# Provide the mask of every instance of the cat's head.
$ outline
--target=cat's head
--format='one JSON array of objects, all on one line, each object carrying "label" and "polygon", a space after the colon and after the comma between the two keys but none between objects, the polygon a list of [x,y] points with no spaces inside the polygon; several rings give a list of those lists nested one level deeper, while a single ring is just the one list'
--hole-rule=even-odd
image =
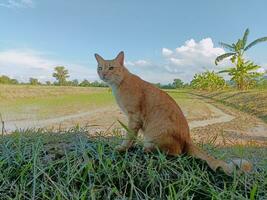
[{"label": "cat's head", "polygon": [[101,79],[102,80],[110,85],[115,84],[119,84],[123,79],[127,70],[124,66],[124,53],[122,52],[120,52],[115,59],[111,60],[104,60],[100,55],[96,54],[95,53],[95,57],[98,63],[97,71],[99,76]]}]

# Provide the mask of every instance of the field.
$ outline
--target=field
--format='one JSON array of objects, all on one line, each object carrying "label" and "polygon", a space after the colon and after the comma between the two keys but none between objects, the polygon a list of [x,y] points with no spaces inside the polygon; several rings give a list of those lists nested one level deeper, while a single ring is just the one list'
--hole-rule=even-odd
[{"label": "field", "polygon": [[[159,152],[148,154],[143,153],[141,138],[137,140],[137,145],[127,153],[120,154],[114,151],[114,146],[120,142],[123,131],[117,120],[127,121],[124,116],[117,107],[111,92],[104,88],[53,87],[39,86],[4,86],[0,85],[0,110],[8,134],[0,137],[0,189],[1,199],[196,199],[267,199],[267,134],[267,126],[262,116],[266,115],[266,90],[254,90],[240,94],[233,91],[226,91],[219,93],[207,93],[188,90],[173,90],[167,91],[181,107],[189,122],[193,141],[216,157],[229,161],[233,158],[239,157],[244,158],[252,162],[254,166],[253,173],[240,175],[235,174],[231,178],[220,172],[211,172],[205,163],[186,156],[176,157],[169,157]],[[253,97],[258,99],[255,103],[241,102]],[[253,112],[243,107],[254,104]],[[16,127],[29,129],[15,130]],[[229,100],[228,105],[221,100]],[[237,100],[231,100],[240,96]]]},{"label": "field", "polygon": [[255,90],[239,91],[234,90],[230,91],[210,92],[209,93],[205,92],[198,92],[198,95],[202,96],[202,97],[211,99],[240,110],[256,116],[266,122],[267,122],[267,90],[265,89],[256,89],[258,90],[253,89]]}]

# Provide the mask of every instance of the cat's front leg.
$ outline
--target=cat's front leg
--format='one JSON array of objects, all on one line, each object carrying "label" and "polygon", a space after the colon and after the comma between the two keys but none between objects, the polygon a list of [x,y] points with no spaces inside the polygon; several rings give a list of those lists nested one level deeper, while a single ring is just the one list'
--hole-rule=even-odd
[{"label": "cat's front leg", "polygon": [[129,121],[128,126],[129,131],[127,131],[125,138],[123,140],[122,144],[119,145],[115,147],[116,150],[121,152],[124,151],[125,151],[130,148],[133,144],[135,139],[136,139],[138,132],[141,127],[141,123],[134,117],[129,117]]}]

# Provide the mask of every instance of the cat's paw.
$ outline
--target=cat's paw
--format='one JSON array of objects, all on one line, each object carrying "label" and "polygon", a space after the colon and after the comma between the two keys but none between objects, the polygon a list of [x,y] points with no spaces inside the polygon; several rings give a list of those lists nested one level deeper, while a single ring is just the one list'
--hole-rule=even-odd
[{"label": "cat's paw", "polygon": [[123,145],[117,145],[115,148],[116,151],[120,152],[124,152],[129,148]]}]

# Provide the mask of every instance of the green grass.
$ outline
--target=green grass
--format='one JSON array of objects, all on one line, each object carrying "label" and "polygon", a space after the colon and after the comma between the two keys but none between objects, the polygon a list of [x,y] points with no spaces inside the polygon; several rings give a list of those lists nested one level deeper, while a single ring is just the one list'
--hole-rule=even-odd
[{"label": "green grass", "polygon": [[[257,166],[252,174],[229,177],[220,172],[215,173],[209,170],[206,164],[186,156],[169,157],[159,152],[149,154],[143,153],[142,148],[139,144],[128,152],[120,154],[114,151],[114,146],[120,142],[120,137],[89,136],[87,131],[78,127],[64,132],[53,132],[42,130],[34,130],[18,131],[11,135],[0,137],[0,189],[1,199],[267,199],[267,174],[266,163],[267,155],[262,153]],[[246,155],[253,157],[254,148],[247,148],[237,147],[230,150],[230,154],[234,154],[237,156]],[[220,158],[228,157],[229,149],[214,149],[210,146],[204,147]],[[267,152],[264,148],[262,152]]]},{"label": "green grass", "polygon": [[[81,87],[74,87],[42,86],[8,85],[0,85],[0,111],[5,121],[20,120],[36,120],[59,117],[61,116],[70,115],[82,112],[88,112],[95,109],[112,106],[116,105],[115,99],[110,91],[106,88],[99,88],[89,87],[85,88]],[[197,108],[203,106],[203,103],[195,99],[190,99],[186,90],[166,90],[177,102],[177,103],[183,107]]]},{"label": "green grass", "polygon": [[92,109],[109,106],[115,104],[114,98],[107,88],[86,88],[74,87],[30,86],[9,86],[7,85],[0,89],[0,111],[3,116],[10,115],[15,117],[12,118],[25,118],[29,118],[40,119],[61,116],[69,114],[73,114],[79,112],[86,112]]},{"label": "green grass", "polygon": [[88,111],[92,108],[98,108],[103,106],[107,106],[114,103],[112,95],[105,91],[103,93],[91,94],[77,94],[71,95],[71,94],[53,97],[31,98],[16,100],[15,104],[9,105],[13,111],[19,112],[17,113],[24,112],[27,108],[31,109],[35,108],[34,112],[38,111],[37,112],[39,118],[44,118],[50,115],[54,116],[53,117],[62,115],[63,114],[71,114],[76,112],[80,110],[84,111]]}]

